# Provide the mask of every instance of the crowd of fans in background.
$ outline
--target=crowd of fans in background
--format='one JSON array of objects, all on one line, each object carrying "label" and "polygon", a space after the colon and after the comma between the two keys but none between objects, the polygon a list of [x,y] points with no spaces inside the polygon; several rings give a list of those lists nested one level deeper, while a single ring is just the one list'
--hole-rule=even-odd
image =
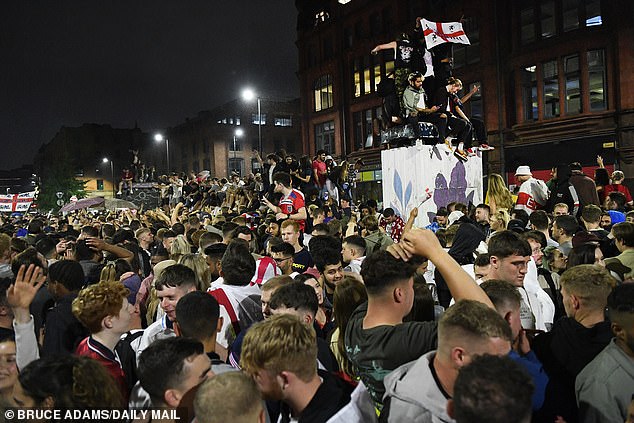
[{"label": "crowd of fans in background", "polygon": [[549,422],[613,422],[634,420],[634,241],[634,212],[622,171],[607,175],[601,159],[595,180],[584,175],[578,163],[554,167],[550,181],[536,179],[527,165],[516,169],[517,193],[511,192],[500,175],[489,175],[487,196],[483,205],[452,203],[440,208],[429,228],[415,228],[418,209],[403,217],[371,200],[358,202],[355,186],[362,161],[337,163],[323,150],[313,160],[268,154],[259,175],[218,179],[208,175],[172,176],[162,184],[162,205],[154,209],[110,212],[82,210],[64,216],[36,214],[2,216],[0,231],[0,398],[3,407],[174,409],[182,419],[204,422],[239,421],[359,422],[364,421]]}]

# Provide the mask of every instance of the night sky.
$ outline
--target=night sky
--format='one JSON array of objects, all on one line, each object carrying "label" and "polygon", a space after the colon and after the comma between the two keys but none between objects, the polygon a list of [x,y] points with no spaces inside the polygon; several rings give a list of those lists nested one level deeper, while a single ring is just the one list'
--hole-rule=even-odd
[{"label": "night sky", "polygon": [[179,124],[202,110],[208,110],[238,97],[243,86],[249,84],[262,96],[298,97],[296,33],[296,10],[291,0],[115,0],[61,0],[44,2],[28,1],[3,2],[0,12],[0,146],[0,169],[12,169],[31,162],[40,145],[51,140],[61,126],[79,126],[83,123],[110,123],[113,127],[132,128],[136,124],[146,132]]}]

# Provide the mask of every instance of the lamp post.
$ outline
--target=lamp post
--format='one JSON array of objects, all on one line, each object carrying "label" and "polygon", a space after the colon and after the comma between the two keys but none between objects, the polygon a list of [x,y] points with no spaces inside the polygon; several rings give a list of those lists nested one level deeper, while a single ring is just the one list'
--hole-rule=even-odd
[{"label": "lamp post", "polygon": [[113,198],[117,197],[116,196],[115,185],[116,184],[114,174],[114,165],[112,160],[108,160],[110,159],[104,157],[102,160],[103,163],[110,163],[111,175],[112,180],[112,184]]},{"label": "lamp post", "polygon": [[251,88],[247,88],[242,91],[242,96],[245,101],[252,101],[253,99],[257,99],[258,121],[258,150],[261,156],[262,152],[262,140],[261,127],[262,123],[261,106],[261,99]]},{"label": "lamp post", "polygon": [[237,137],[242,137],[243,133],[243,130],[239,128],[234,131],[233,138],[233,154],[234,164],[235,166],[236,152],[237,148],[236,147],[237,141]]},{"label": "lamp post", "polygon": [[166,174],[169,174],[170,168],[169,146],[169,141],[168,139],[163,137],[164,136],[160,133],[156,133],[154,137],[155,141],[160,143],[164,140],[166,144],[166,158],[167,170]]}]

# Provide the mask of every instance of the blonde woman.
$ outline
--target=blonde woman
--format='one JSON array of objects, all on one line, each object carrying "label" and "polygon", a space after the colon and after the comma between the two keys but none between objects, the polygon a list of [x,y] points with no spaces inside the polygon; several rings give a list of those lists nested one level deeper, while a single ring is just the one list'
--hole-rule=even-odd
[{"label": "blonde woman", "polygon": [[510,220],[510,216],[508,212],[504,209],[499,209],[496,213],[490,215],[490,225],[491,231],[489,237],[490,238],[495,232],[499,231],[503,231],[507,229],[508,224]]},{"label": "blonde woman", "polygon": [[182,255],[192,253],[192,248],[186,239],[185,235],[179,234],[174,240],[171,247],[170,252],[170,259],[177,261]]},{"label": "blonde woman", "polygon": [[501,175],[497,174],[490,174],[488,181],[488,189],[485,203],[489,205],[490,209],[490,214],[494,215],[499,209],[503,209],[509,212],[514,208],[514,202],[511,193],[508,189]]},{"label": "blonde woman", "polygon": [[211,283],[211,272],[206,260],[202,255],[198,254],[188,253],[180,256],[178,263],[186,266],[193,270],[196,275],[198,291],[206,292]]}]

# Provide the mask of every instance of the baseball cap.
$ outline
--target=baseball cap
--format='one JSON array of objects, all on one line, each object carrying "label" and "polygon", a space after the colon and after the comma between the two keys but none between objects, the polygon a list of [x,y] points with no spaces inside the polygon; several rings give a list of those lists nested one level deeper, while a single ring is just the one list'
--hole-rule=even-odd
[{"label": "baseball cap", "polygon": [[515,175],[525,175],[532,176],[531,170],[529,166],[525,165],[520,165],[522,166],[518,166],[517,171],[516,169]]}]

